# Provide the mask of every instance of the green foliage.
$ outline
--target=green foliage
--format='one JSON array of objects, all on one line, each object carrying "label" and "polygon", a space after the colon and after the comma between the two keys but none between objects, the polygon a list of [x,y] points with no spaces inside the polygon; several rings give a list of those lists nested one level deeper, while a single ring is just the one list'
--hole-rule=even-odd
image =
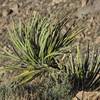
[{"label": "green foliage", "polygon": [[18,72],[16,76],[11,78],[11,83],[18,85],[22,85],[33,80],[35,78],[39,76],[49,72],[50,76],[52,73],[52,68],[59,70],[61,70],[60,65],[59,67],[55,59],[57,56],[62,55],[65,53],[67,48],[70,44],[75,38],[83,29],[77,26],[75,28],[72,32],[69,28],[69,30],[62,34],[61,32],[63,27],[67,22],[68,21],[65,16],[61,21],[55,22],[56,21],[52,22],[49,18],[45,17],[43,17],[36,13],[36,15],[35,13],[31,19],[30,19],[25,23],[24,23],[21,21],[18,22],[20,23],[13,22],[13,24],[11,28],[10,29],[8,28],[10,44],[10,50],[8,47],[8,50],[4,50],[4,53],[1,54],[9,58],[13,61],[15,62],[15,63],[8,65],[7,65],[4,67],[0,67],[0,72],[10,71],[14,72],[16,71]]},{"label": "green foliage", "polygon": [[71,92],[70,89],[71,91],[71,87],[68,81],[68,77],[66,73],[62,70],[63,71],[59,70],[61,71],[54,70],[52,69],[54,72],[52,76],[52,78],[48,73],[44,74],[41,78],[38,79],[42,80],[41,82],[37,84],[38,83],[34,84],[36,83],[31,84],[29,83],[25,85],[14,88],[12,88],[7,84],[0,85],[0,100],[24,100],[22,99],[27,100],[48,100],[46,99],[51,100],[60,100],[64,99],[64,100],[68,99],[66,100],[71,100],[72,96],[70,92]]},{"label": "green foliage", "polygon": [[13,89],[6,84],[7,85],[0,85],[0,100],[33,100],[34,98],[33,94],[29,93],[31,94],[27,93],[29,92],[27,91],[22,87],[14,89]]},{"label": "green foliage", "polygon": [[100,90],[100,56],[98,52],[95,52],[93,49],[93,52],[90,52],[89,47],[88,45],[88,49],[87,52],[83,54],[80,49],[78,45],[77,47],[77,54],[73,56],[74,55],[70,54],[70,63],[68,68],[67,66],[68,70],[68,71],[70,82],[73,88],[73,91],[80,91],[82,90],[87,91],[96,90]]},{"label": "green foliage", "polygon": [[46,99],[53,100],[63,100],[61,99],[67,100],[65,99],[70,100],[71,100],[72,96],[71,92],[70,94],[71,90],[70,92],[71,88],[71,87],[68,81],[68,77],[66,73],[62,70],[63,71],[54,71],[53,76],[53,77],[46,76],[48,77],[46,78],[45,76],[45,82],[44,80],[42,84],[45,86],[43,86],[44,88],[43,92],[40,93],[39,97],[41,97],[41,99],[45,99],[46,100]]}]

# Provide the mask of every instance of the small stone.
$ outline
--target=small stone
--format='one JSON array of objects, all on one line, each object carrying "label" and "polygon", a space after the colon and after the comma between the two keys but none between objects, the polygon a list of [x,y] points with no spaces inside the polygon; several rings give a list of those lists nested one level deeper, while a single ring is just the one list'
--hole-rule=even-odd
[{"label": "small stone", "polygon": [[52,5],[62,3],[60,2],[65,2],[67,0],[52,0]]},{"label": "small stone", "polygon": [[5,17],[9,14],[8,13],[7,9],[3,9],[2,14],[3,17]]},{"label": "small stone", "polygon": [[96,44],[100,44],[100,36],[96,38],[95,42]]},{"label": "small stone", "polygon": [[11,10],[15,13],[17,14],[18,13],[18,9],[19,7],[17,3],[10,5],[10,10]]},{"label": "small stone", "polygon": [[87,5],[87,1],[89,0],[81,0],[81,3],[82,7],[86,6]]},{"label": "small stone", "polygon": [[6,17],[12,13],[14,12],[10,9],[3,9],[2,14],[3,17]]}]

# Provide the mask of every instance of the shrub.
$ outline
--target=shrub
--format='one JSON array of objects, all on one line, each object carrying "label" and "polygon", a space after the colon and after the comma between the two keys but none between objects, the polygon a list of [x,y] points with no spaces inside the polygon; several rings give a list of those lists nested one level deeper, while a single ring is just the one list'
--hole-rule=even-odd
[{"label": "shrub", "polygon": [[[54,100],[63,99],[67,99],[67,100],[71,98],[70,94],[70,90],[71,88],[69,83],[67,74],[63,66],[59,63],[58,59],[62,56],[64,60],[64,55],[70,53],[69,49],[68,48],[75,38],[84,28],[77,26],[76,26],[72,31],[70,27],[66,32],[62,33],[62,30],[65,25],[68,21],[68,20],[65,16],[62,20],[58,21],[52,21],[47,17],[43,17],[36,13],[35,13],[32,18],[25,22],[20,21],[17,23],[13,21],[13,24],[11,28],[8,28],[9,40],[9,45],[7,49],[0,53],[2,57],[10,59],[12,63],[6,65],[2,67],[0,67],[0,72],[3,73],[7,72],[11,73],[11,75],[8,79],[10,83],[8,87],[11,87],[11,94],[13,91],[12,89],[19,89],[20,92],[21,85],[24,89],[28,91],[28,95],[30,90],[30,83],[31,85],[31,89],[33,89],[37,91],[31,91],[37,94],[37,95],[35,99],[56,99]],[[39,81],[43,81],[36,85],[35,86],[32,82],[35,78],[39,78]],[[9,93],[9,89],[7,88],[7,92]],[[21,91],[23,95],[23,93],[25,92]],[[27,96],[30,97],[29,95]]]},{"label": "shrub", "polygon": [[16,87],[18,88],[12,88],[8,86],[10,85],[6,84],[0,85],[0,100],[16,100],[14,99],[21,100],[45,100],[49,99],[47,100],[63,100],[61,99],[65,100],[68,99],[66,100],[70,100],[72,99],[72,95],[70,94],[71,90],[70,92],[71,88],[70,85],[68,81],[68,77],[66,73],[63,71],[54,71],[53,76],[55,77],[53,78],[47,75],[46,73],[45,77],[42,77],[42,82],[38,84],[36,83],[37,84],[32,83],[34,84],[29,84],[22,86]]},{"label": "shrub", "polygon": [[67,63],[67,65],[66,65],[68,70],[70,82],[72,86],[73,91],[78,92],[76,91],[81,91],[81,90],[85,91],[100,90],[100,56],[98,52],[94,50],[92,51],[94,52],[90,52],[89,47],[88,45],[88,49],[87,52],[83,54],[81,51],[79,46],[77,46],[77,53],[76,55],[70,54],[69,68]]},{"label": "shrub", "polygon": [[42,75],[48,71],[51,76],[52,71],[52,67],[54,69],[61,70],[60,65],[59,67],[55,59],[57,56],[62,55],[64,54],[67,48],[70,44],[75,38],[75,37],[84,29],[77,26],[71,31],[70,29],[64,33],[62,34],[61,32],[63,27],[67,22],[68,21],[65,16],[61,21],[56,22],[54,21],[52,22],[49,18],[40,16],[39,14],[35,13],[32,18],[25,23],[21,23],[23,22],[21,21],[18,23],[17,23],[13,21],[13,25],[10,29],[8,28],[10,44],[10,49],[6,50],[4,50],[4,54],[1,54],[9,58],[13,61],[15,61],[15,63],[10,64],[0,68],[0,71],[14,71],[12,72],[18,71],[17,75],[13,78],[11,80],[14,84],[19,85],[21,85],[33,80],[35,78],[38,76]]}]

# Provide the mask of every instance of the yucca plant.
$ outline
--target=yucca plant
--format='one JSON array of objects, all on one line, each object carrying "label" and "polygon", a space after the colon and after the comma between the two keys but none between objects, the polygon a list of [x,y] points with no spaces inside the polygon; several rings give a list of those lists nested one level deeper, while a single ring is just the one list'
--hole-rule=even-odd
[{"label": "yucca plant", "polygon": [[49,20],[51,19],[49,18],[40,16],[39,14],[35,13],[31,19],[30,19],[25,23],[24,23],[21,21],[18,22],[20,23],[17,23],[13,21],[13,24],[11,28],[8,28],[9,38],[10,42],[9,46],[10,45],[7,50],[3,50],[3,54],[2,52],[1,55],[12,59],[10,60],[15,62],[9,65],[5,65],[4,67],[0,67],[0,72],[10,71],[15,72],[17,71],[16,75],[10,81],[17,85],[21,85],[33,80],[34,78],[39,76],[47,72],[49,74],[53,72],[53,70],[58,70],[62,69],[58,65],[55,59],[56,56],[63,55],[67,51],[68,53],[67,48],[70,44],[75,38],[83,29],[84,28],[76,26],[72,31],[69,29],[64,33],[62,33],[62,29],[64,25],[68,22],[68,19],[65,17],[61,20],[57,22]]},{"label": "yucca plant", "polygon": [[69,68],[67,65],[67,69],[69,70],[67,70],[69,74],[69,79],[72,86],[73,91],[75,92],[83,90],[85,91],[100,90],[100,56],[98,52],[94,50],[93,51],[92,53],[90,50],[88,45],[88,49],[87,52],[83,54],[80,49],[80,47],[78,44],[77,49],[77,53],[76,55],[70,54]]}]

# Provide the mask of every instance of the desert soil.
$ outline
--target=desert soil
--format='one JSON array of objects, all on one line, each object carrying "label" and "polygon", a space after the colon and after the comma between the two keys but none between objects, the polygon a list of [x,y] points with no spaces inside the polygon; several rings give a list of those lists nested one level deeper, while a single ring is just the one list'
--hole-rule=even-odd
[{"label": "desert soil", "polygon": [[[81,35],[79,41],[81,40],[82,43],[86,45],[87,42],[85,41],[90,41],[92,45],[96,45],[96,47],[100,48],[100,0],[0,0],[0,45],[5,48],[6,45],[8,41],[6,32],[7,30],[7,28],[10,24],[12,17],[13,19],[20,18],[25,19],[29,17],[33,11],[37,11],[44,15],[55,16],[55,12],[57,16],[57,18],[60,17],[66,13],[69,12],[68,15],[72,17],[74,22],[75,21],[81,20],[83,23],[84,24],[85,22],[86,30],[84,32],[85,36],[83,35]],[[100,93],[99,95],[99,99],[83,99],[86,100],[100,100]],[[2,62],[2,60],[0,60],[1,64]]]}]

